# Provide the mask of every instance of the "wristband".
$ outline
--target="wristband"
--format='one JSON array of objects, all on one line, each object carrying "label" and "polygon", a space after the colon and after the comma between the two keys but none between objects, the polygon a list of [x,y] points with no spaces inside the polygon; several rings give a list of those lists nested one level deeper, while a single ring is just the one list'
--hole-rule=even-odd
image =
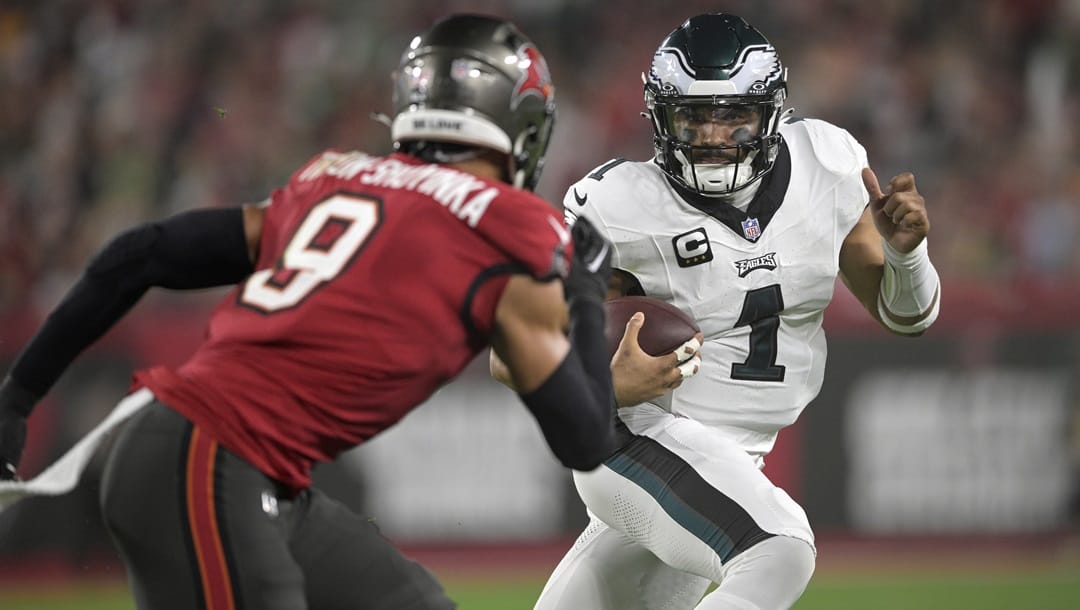
[{"label": "wristband", "polygon": [[878,310],[882,323],[891,330],[903,334],[920,334],[935,321],[939,312],[940,292],[940,279],[928,256],[927,240],[923,239],[917,247],[908,253],[898,252],[883,239],[882,244],[885,261],[878,299]]}]

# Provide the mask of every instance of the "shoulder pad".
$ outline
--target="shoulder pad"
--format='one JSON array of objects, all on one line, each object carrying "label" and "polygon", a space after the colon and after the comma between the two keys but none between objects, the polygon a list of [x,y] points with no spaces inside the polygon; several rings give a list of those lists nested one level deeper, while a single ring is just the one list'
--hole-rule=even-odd
[{"label": "shoulder pad", "polygon": [[610,173],[618,167],[629,167],[635,165],[624,158],[614,158],[594,168],[587,174],[573,184],[567,191],[563,199],[563,208],[575,216],[598,201],[610,198],[619,198],[621,191],[626,187],[623,179],[610,179]]},{"label": "shoulder pad", "polygon": [[847,175],[860,172],[862,168],[867,166],[867,157],[865,149],[848,131],[822,120],[805,118],[792,118],[783,123],[783,130],[794,135],[800,132],[805,135],[816,158],[823,168],[834,174]]}]

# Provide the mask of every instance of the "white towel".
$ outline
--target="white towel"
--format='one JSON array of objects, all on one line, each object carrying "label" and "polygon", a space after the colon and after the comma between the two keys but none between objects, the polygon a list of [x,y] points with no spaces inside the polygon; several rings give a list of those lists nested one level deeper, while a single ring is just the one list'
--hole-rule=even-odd
[{"label": "white towel", "polygon": [[27,481],[0,481],[0,512],[16,502],[26,497],[36,495],[60,495],[73,489],[78,482],[87,464],[106,434],[139,410],[151,403],[154,397],[149,389],[144,388],[124,397],[103,421],[75,444],[71,449],[37,476]]}]

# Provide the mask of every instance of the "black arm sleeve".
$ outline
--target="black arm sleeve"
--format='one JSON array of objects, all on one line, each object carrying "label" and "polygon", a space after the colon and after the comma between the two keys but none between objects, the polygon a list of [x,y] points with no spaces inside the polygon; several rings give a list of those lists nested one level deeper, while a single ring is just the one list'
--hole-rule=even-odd
[{"label": "black arm sleeve", "polygon": [[571,324],[570,337],[572,348],[558,368],[534,391],[522,396],[523,401],[536,418],[553,453],[568,468],[585,471],[594,469],[615,451],[615,435],[614,431],[615,403],[604,336],[604,313],[602,303],[589,299],[571,300]]},{"label": "black arm sleeve", "polygon": [[14,363],[9,375],[21,386],[38,398],[44,395],[79,353],[98,339],[129,311],[150,287],[157,286],[174,289],[201,289],[237,283],[254,271],[246,242],[242,207],[189,211],[158,222],[139,226],[119,235],[94,257],[82,276],[54,310]]}]

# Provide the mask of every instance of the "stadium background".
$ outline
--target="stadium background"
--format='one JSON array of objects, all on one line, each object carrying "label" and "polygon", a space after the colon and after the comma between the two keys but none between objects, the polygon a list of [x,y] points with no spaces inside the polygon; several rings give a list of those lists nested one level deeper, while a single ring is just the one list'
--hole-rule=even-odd
[{"label": "stadium background", "polygon": [[[540,192],[556,203],[571,181],[614,155],[643,160],[651,154],[649,123],[641,117],[641,76],[658,41],[690,14],[718,9],[742,14],[766,33],[789,68],[790,107],[847,128],[864,143],[879,177],[913,170],[932,214],[931,253],[945,285],[939,323],[921,341],[907,342],[879,331],[842,288],[827,315],[831,352],[824,390],[795,426],[783,434],[767,471],[805,504],[819,536],[819,572],[799,608],[1080,608],[1080,278],[1080,2],[1073,0],[904,1],[614,2],[563,0],[376,2],[321,1],[5,0],[0,5],[0,365],[7,364],[99,246],[125,226],[189,208],[259,200],[306,159],[326,147],[386,152],[388,133],[368,113],[389,110],[389,73],[411,36],[445,12],[467,10],[506,16],[519,24],[546,54],[557,86],[559,117]],[[329,491],[374,516],[389,535],[445,578],[464,608],[526,608],[585,520],[567,475],[550,457],[534,424],[510,393],[488,380],[482,362],[398,427],[317,474]],[[96,501],[99,460],[76,491],[60,498],[29,500],[0,515],[0,608],[130,608],[120,567],[101,527]],[[36,473],[104,416],[126,389],[131,368],[152,362],[178,363],[197,344],[206,314],[221,291],[197,294],[156,293],[77,363],[34,414],[23,473]]]}]

